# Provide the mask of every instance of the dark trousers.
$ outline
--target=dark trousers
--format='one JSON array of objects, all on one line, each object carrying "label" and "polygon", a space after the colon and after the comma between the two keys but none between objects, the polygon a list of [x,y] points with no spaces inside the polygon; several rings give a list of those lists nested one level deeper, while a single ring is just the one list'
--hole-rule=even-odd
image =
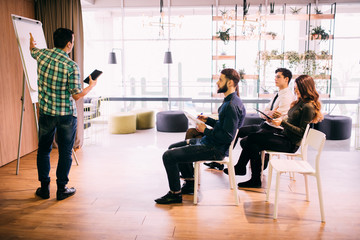
[{"label": "dark trousers", "polygon": [[42,184],[46,184],[50,182],[50,176],[49,178],[50,168],[50,153],[52,149],[52,145],[56,131],[57,133],[57,141],[59,153],[59,156],[56,174],[57,178],[57,183],[58,187],[63,187],[69,182],[68,175],[71,167],[72,161],[72,149],[74,144],[75,136],[77,125],[77,118],[71,115],[63,116],[51,116],[43,114],[40,114],[39,121],[39,141],[37,155],[38,178]]},{"label": "dark trousers", "polygon": [[[248,125],[240,128],[238,133],[237,138],[241,138],[243,139],[250,135],[251,134],[259,132],[266,133],[276,133],[280,134],[282,131],[282,129],[275,128],[268,125],[267,123],[263,122],[260,124],[252,125]],[[236,165],[234,167],[239,169],[241,168],[245,168],[248,162],[249,161],[240,161],[240,156],[238,161]],[[238,139],[237,139],[234,145],[235,146],[237,142]],[[242,147],[241,143],[240,144]]]},{"label": "dark trousers", "polygon": [[215,148],[215,147],[203,145],[200,143],[200,139],[190,139],[189,144],[185,140],[171,145],[167,151],[163,155],[163,161],[166,171],[168,179],[169,185],[171,191],[180,191],[181,188],[180,183],[180,171],[184,178],[193,178],[193,172],[186,170],[189,168],[180,169],[178,165],[189,164],[197,161],[206,160],[216,160],[223,159],[225,155]]},{"label": "dark trousers", "polygon": [[[186,180],[193,180],[194,176],[194,170],[193,163],[180,163],[178,166],[181,173],[182,173],[182,177]],[[186,133],[185,138],[185,140],[190,139],[197,138],[201,138],[205,135],[204,134],[197,131],[196,128],[189,128]],[[173,144],[169,146],[169,149],[171,149],[178,146],[175,145],[177,144]],[[185,178],[184,175],[187,176],[192,176],[190,177]],[[182,143],[181,141],[180,144]]]},{"label": "dark trousers", "polygon": [[290,139],[284,135],[276,133],[270,132],[264,132],[258,131],[260,132],[253,133],[246,137],[241,140],[240,143],[242,150],[239,160],[238,164],[245,167],[247,163],[250,159],[252,175],[252,179],[256,179],[256,178],[260,179],[261,169],[261,150],[270,150],[282,152],[290,152],[292,153],[297,151],[298,147],[290,141]]}]

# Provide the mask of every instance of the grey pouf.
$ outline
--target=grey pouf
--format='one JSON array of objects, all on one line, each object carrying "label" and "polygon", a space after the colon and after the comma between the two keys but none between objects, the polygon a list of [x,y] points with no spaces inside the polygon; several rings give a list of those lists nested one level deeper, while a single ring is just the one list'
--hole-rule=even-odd
[{"label": "grey pouf", "polygon": [[157,131],[164,132],[185,132],[188,128],[188,120],[183,111],[161,111],[163,112],[158,112],[156,116],[156,123]]},{"label": "grey pouf", "polygon": [[344,140],[350,138],[351,134],[352,124],[352,120],[350,117],[337,115],[325,115],[323,121],[320,122],[314,125],[314,128],[326,134],[326,139],[331,140]]},{"label": "grey pouf", "polygon": [[257,125],[261,124],[264,120],[256,113],[247,113],[244,120],[243,126],[253,125]]}]

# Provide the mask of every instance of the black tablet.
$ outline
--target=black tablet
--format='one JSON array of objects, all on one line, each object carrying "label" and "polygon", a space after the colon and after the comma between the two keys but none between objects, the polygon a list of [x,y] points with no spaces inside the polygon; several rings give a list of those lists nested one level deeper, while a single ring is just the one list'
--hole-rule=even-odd
[{"label": "black tablet", "polygon": [[254,107],[255,110],[263,115],[268,119],[272,119],[270,120],[274,119],[263,112],[255,108]]},{"label": "black tablet", "polygon": [[[91,78],[94,80],[99,77],[102,73],[102,71],[95,69],[91,74]],[[88,84],[89,84],[90,78],[89,80],[89,76],[83,81]]]}]

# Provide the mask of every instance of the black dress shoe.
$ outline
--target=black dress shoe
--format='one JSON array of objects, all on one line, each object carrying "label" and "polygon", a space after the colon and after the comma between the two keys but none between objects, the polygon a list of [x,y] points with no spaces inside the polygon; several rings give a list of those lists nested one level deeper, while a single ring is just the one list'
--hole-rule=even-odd
[{"label": "black dress shoe", "polygon": [[76,190],[76,189],[72,187],[72,188],[65,187],[62,189],[58,189],[57,192],[57,200],[62,200],[67,198],[75,194]]},{"label": "black dress shoe", "polygon": [[175,194],[170,191],[167,194],[160,198],[154,200],[156,203],[161,204],[167,204],[178,203],[182,203],[182,194],[180,193]]},{"label": "black dress shoe", "polygon": [[47,188],[43,188],[39,187],[36,191],[36,193],[35,194],[40,197],[44,199],[49,199],[50,197],[49,187]]},{"label": "black dress shoe", "polygon": [[[243,169],[239,169],[235,168],[235,175],[242,175],[240,176],[246,175],[246,167]],[[224,171],[224,173],[228,175],[228,169],[226,168],[222,171]]]},{"label": "black dress shoe", "polygon": [[261,188],[261,184],[262,185],[260,180],[257,180],[251,179],[245,182],[238,183],[238,187],[241,188]]},{"label": "black dress shoe", "polygon": [[181,192],[183,194],[190,194],[190,195],[194,194],[194,181],[192,180],[185,180],[184,184],[182,185]]},{"label": "black dress shoe", "polygon": [[205,165],[212,169],[223,170],[224,168],[224,164],[222,164],[215,162],[212,162],[208,163],[204,163],[204,165]]}]

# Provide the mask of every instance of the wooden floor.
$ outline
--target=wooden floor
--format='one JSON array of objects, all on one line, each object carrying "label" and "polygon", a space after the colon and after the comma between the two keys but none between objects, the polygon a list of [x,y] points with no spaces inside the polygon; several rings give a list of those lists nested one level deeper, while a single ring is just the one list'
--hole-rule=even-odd
[{"label": "wooden floor", "polygon": [[[278,221],[272,219],[274,196],[274,188],[272,188],[269,204],[265,202],[265,188],[251,191],[239,190],[240,205],[235,207],[232,193],[228,186],[228,177],[221,172],[202,167],[201,184],[198,206],[193,205],[191,196],[184,196],[183,204],[165,205],[156,205],[154,199],[163,195],[168,191],[166,175],[160,158],[169,144],[183,138],[185,133],[161,133],[152,128],[127,135],[109,135],[104,131],[90,133],[92,139],[86,139],[86,144],[77,153],[80,166],[72,165],[69,185],[78,188],[75,196],[62,201],[56,201],[56,174],[57,151],[53,150],[51,174],[51,198],[45,201],[35,197],[34,192],[38,186],[36,164],[36,152],[29,154],[21,159],[20,174],[15,176],[16,163],[14,162],[0,168],[0,239],[134,239],[138,240],[161,239],[348,239],[359,239],[360,229],[360,152],[353,150],[349,141],[327,141],[323,154],[321,167],[325,206],[326,223],[321,223],[315,179],[310,179],[310,202],[306,202],[302,177],[298,174],[295,181],[290,181],[288,175],[282,176]],[[234,152],[237,157],[241,149],[238,145]],[[239,177],[237,181],[247,180],[249,176]]]}]

